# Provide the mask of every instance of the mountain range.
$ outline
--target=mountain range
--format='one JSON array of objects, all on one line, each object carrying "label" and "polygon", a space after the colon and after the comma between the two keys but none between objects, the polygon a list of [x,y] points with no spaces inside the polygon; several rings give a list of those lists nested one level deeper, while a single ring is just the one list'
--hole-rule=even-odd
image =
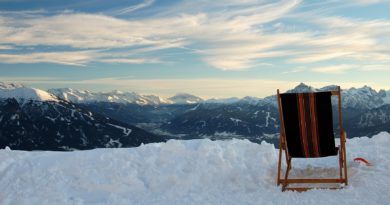
[{"label": "mountain range", "polygon": [[[274,142],[278,135],[279,125],[276,95],[260,98],[247,96],[243,98],[210,99],[206,100],[190,94],[179,94],[173,97],[165,98],[154,96],[159,101],[149,101],[141,100],[148,96],[130,92],[121,92],[119,96],[117,91],[103,93],[93,93],[88,97],[83,96],[81,101],[76,101],[89,109],[102,113],[115,119],[139,126],[155,133],[162,133],[183,139],[201,138],[205,137],[215,139],[230,137],[246,138],[256,142],[263,140]],[[390,91],[381,90],[377,91],[368,86],[358,88],[342,89],[342,106],[344,126],[350,137],[371,135],[383,130],[389,130],[388,121],[378,113],[386,113],[390,102]],[[336,90],[337,85],[329,85],[318,89],[302,83],[294,88],[285,92],[312,92]],[[58,96],[68,96],[72,94],[65,91],[68,89],[52,89],[48,91]],[[338,129],[337,106],[337,99],[333,98],[335,128]],[[71,93],[92,93],[87,91],[75,91]],[[123,96],[133,96],[132,100],[124,99]],[[110,96],[109,101],[105,96]],[[106,100],[97,100],[102,98]]]},{"label": "mountain range", "polygon": [[[215,103],[216,104],[230,104],[242,102],[253,104],[263,103],[261,104],[274,103],[276,106],[276,100],[274,95],[262,98],[248,96],[241,98],[234,97],[221,99],[206,99],[186,93],[180,93],[168,98],[154,95],[144,95],[134,92],[124,92],[116,90],[109,92],[93,92],[85,90],[80,90],[69,88],[57,88],[55,89],[49,89],[48,92],[62,99],[76,103],[92,103],[99,102],[126,103],[142,105],[156,105],[179,104]],[[364,86],[359,88],[342,89],[342,103],[343,107],[359,108],[364,109],[370,109],[378,107],[385,104],[390,104],[390,91],[381,90],[377,91],[368,86]],[[302,83],[294,88],[285,92],[305,92],[328,91],[337,89],[337,85],[331,85],[320,88],[315,88]]]},{"label": "mountain range", "polygon": [[8,146],[12,149],[31,150],[64,150],[87,149],[106,147],[127,147],[138,146],[143,143],[158,142],[165,141],[165,138],[145,131],[139,128],[120,121],[114,120],[98,113],[96,113],[74,103],[60,99],[51,94],[39,89],[25,87],[22,85],[0,83],[0,147]]},{"label": "mountain range", "polygon": [[[166,98],[153,95],[144,95],[133,92],[114,91],[110,92],[96,92],[86,91],[69,88],[49,89],[48,92],[14,83],[0,83],[0,146],[9,145],[13,148],[28,149],[47,149],[54,150],[87,149],[101,147],[120,147],[137,146],[143,143],[163,141],[173,138],[183,139],[206,138],[214,139],[243,138],[256,142],[264,140],[277,144],[279,131],[279,121],[277,103],[275,94],[264,98],[253,97],[218,99],[204,99],[190,94],[182,93]],[[348,137],[368,136],[373,135],[381,131],[390,131],[390,91],[381,90],[377,91],[367,86],[342,90],[342,106],[344,127],[348,133]],[[309,92],[335,90],[338,86],[332,85],[320,88],[315,88],[302,83],[294,88],[285,92]],[[338,128],[337,102],[334,98],[334,120],[336,132]]]}]

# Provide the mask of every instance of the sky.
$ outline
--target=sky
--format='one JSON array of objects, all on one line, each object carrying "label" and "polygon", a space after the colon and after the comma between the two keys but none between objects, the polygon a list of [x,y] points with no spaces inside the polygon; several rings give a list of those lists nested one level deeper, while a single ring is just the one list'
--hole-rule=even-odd
[{"label": "sky", "polygon": [[287,90],[302,82],[317,87],[333,84],[339,85],[343,88],[370,86],[376,89],[390,90],[390,0],[332,0],[314,1],[292,0],[285,1],[249,0],[222,0],[216,1],[196,0],[139,0],[135,1],[77,0],[60,1],[44,0],[0,0],[0,81],[15,82],[42,89],[66,87],[96,91],[104,91],[119,90],[167,96],[185,92],[208,98],[239,97],[249,96],[264,97],[275,93],[276,89]]}]

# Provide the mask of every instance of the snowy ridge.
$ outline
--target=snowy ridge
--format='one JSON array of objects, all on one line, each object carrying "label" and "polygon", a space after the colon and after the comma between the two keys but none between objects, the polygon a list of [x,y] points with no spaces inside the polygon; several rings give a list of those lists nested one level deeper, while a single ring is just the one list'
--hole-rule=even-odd
[{"label": "snowy ridge", "polygon": [[5,99],[10,98],[14,98],[18,100],[25,100],[46,101],[58,101],[58,98],[52,94],[42,90],[34,88],[24,87],[23,85],[10,83],[0,83],[0,98]]},{"label": "snowy ridge", "polygon": [[[61,88],[57,89],[50,89],[47,91],[62,99],[77,103],[103,102],[134,103],[142,105],[178,104],[194,104],[198,103],[209,104],[230,104],[239,103],[255,105],[259,104],[264,105],[270,104],[276,106],[277,106],[275,94],[264,98],[260,98],[248,96],[241,98],[234,97],[228,98],[219,98],[205,99],[186,93],[180,93],[172,97],[166,98],[154,95],[144,95],[133,92],[123,92],[119,91],[105,92],[93,92],[80,90],[69,88]],[[342,106],[361,109],[370,109],[379,107],[385,104],[390,104],[390,91],[381,90],[377,91],[367,86],[359,88],[342,89]],[[320,88],[315,88],[303,83],[301,83],[292,89],[285,92],[291,93],[296,92],[312,92],[336,90],[338,86],[334,85],[330,85]]]},{"label": "snowy ridge", "polygon": [[192,104],[204,101],[200,98],[189,94],[178,94],[172,97],[168,98],[164,98],[159,96],[153,95],[142,95],[135,92],[124,92],[116,90],[109,92],[93,92],[85,90],[80,90],[69,88],[58,88],[56,89],[50,89],[47,91],[51,93],[62,99],[76,103],[83,103],[104,102],[127,103],[133,103],[141,105],[148,105],[171,104]]},{"label": "snowy ridge", "polygon": [[186,93],[179,93],[167,99],[173,104],[192,104],[199,103],[203,101],[203,99],[199,97]]},{"label": "snowy ridge", "polygon": [[[349,178],[349,185],[342,190],[311,190],[302,193],[282,192],[275,182],[278,150],[268,143],[257,144],[244,140],[211,141],[206,139],[186,141],[171,140],[166,143],[150,144],[135,148],[125,149],[98,149],[87,151],[61,152],[32,152],[0,150],[0,187],[1,193],[0,204],[114,204],[118,205],[139,204],[165,204],[169,205],[182,204],[287,204],[291,205],[298,204],[337,204],[342,200],[344,204],[387,204],[390,199],[390,175],[388,171],[390,163],[390,134],[383,132],[371,138],[356,138],[347,140],[347,158]],[[318,173],[334,176],[338,175],[338,157],[327,157],[308,162],[304,159],[294,159],[290,177]],[[368,167],[352,160],[356,157],[363,157],[370,161],[374,166]]]},{"label": "snowy ridge", "polygon": [[137,93],[133,92],[123,92],[115,90],[110,92],[93,92],[85,90],[80,90],[69,88],[60,88],[56,89],[50,89],[47,91],[51,93],[62,99],[76,103],[106,102],[127,103],[134,103],[142,105],[151,104],[151,105],[158,104],[163,104],[168,102],[160,97],[152,95],[141,95]]},{"label": "snowy ridge", "polygon": [[[60,98],[71,102],[78,103],[108,102],[123,103],[133,103],[141,105],[153,105],[176,104],[195,104],[199,103],[208,104],[229,104],[240,103],[254,105],[260,104],[263,105],[269,104],[277,106],[275,95],[270,96],[263,98],[252,97],[248,96],[243,98],[238,98],[234,97],[230,98],[215,99],[209,99],[205,100],[197,96],[186,93],[180,93],[168,98],[166,98],[154,95],[144,95],[133,92],[124,92],[115,90],[110,92],[93,92],[85,90],[80,90],[69,88],[48,89],[48,92],[34,88],[29,88],[20,84],[8,83],[4,83],[0,82],[0,98],[7,98],[14,97],[20,99],[24,98],[28,99],[46,101],[56,101]],[[342,89],[342,106],[347,107],[361,109],[370,109],[379,107],[386,104],[390,104],[390,91],[381,90],[377,91],[367,86],[359,88]],[[331,85],[320,88],[315,88],[302,83],[287,92],[310,92],[336,90],[337,86],[335,85]]]},{"label": "snowy ridge", "polygon": [[[383,90],[377,91],[368,86],[364,86],[359,88],[342,89],[342,106],[345,108],[368,109],[376,108],[386,104],[390,104],[390,91],[385,91]],[[303,83],[301,83],[293,89],[286,91],[288,93],[309,92],[332,91],[337,89],[337,85],[330,85],[320,88],[315,88],[310,86]],[[270,103],[277,107],[276,97],[275,95],[263,98],[263,103]]]}]

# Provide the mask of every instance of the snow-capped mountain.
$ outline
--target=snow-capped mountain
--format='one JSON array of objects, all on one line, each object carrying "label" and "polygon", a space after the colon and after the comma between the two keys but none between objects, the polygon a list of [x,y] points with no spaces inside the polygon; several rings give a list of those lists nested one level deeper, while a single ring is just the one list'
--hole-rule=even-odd
[{"label": "snow-capped mountain", "polygon": [[[383,90],[377,91],[368,86],[364,86],[359,88],[342,89],[341,96],[342,94],[342,104],[343,108],[351,108],[359,110],[365,110],[379,107],[385,104],[390,104],[390,91],[385,91]],[[294,88],[290,90],[286,91],[287,93],[310,92],[328,91],[332,91],[337,89],[337,85],[331,85],[320,88],[315,88],[310,86],[303,83],[301,83]],[[275,95],[267,97],[262,100],[268,103],[270,103],[277,106],[276,97]],[[338,102],[334,101],[335,105]]]},{"label": "snow-capped mountain", "polygon": [[180,93],[176,95],[169,98],[164,98],[159,96],[153,95],[142,95],[135,92],[124,92],[115,90],[110,92],[93,92],[85,90],[80,90],[69,88],[59,88],[55,89],[49,89],[48,92],[51,93],[59,98],[76,103],[89,103],[102,102],[125,103],[129,103],[143,105],[149,105],[172,104],[192,104],[201,102],[204,100],[199,97],[189,94],[184,93]]},{"label": "snow-capped mountain", "polygon": [[320,90],[318,89],[317,89],[308,85],[304,84],[305,83],[301,83],[294,88],[287,91],[285,92],[289,93],[293,93],[308,92],[316,92]]},{"label": "snow-capped mountain", "polygon": [[366,109],[370,109],[379,107],[389,102],[387,100],[390,96],[386,96],[390,93],[387,93],[383,90],[382,90],[378,92],[370,87],[366,86],[365,86],[361,88],[352,88],[345,90],[342,91],[342,103],[343,107],[348,107]]},{"label": "snow-capped mountain", "polygon": [[175,104],[194,104],[199,103],[203,101],[203,99],[199,97],[186,93],[179,93],[167,99],[172,103]]},{"label": "snow-capped mountain", "polygon": [[[274,95],[263,98],[252,97],[248,96],[243,98],[236,98],[236,97],[221,99],[209,99],[205,100],[197,96],[185,93],[180,93],[172,97],[166,98],[154,95],[144,95],[133,92],[123,92],[119,91],[103,92],[93,92],[68,88],[60,88],[58,89],[49,89],[48,92],[62,99],[76,103],[114,102],[115,103],[130,103],[142,105],[155,105],[178,104],[195,104],[199,103],[230,104],[239,103],[260,104],[264,105],[271,104],[277,107],[276,96]],[[377,91],[367,86],[359,88],[342,89],[342,104],[344,108],[350,108],[360,110],[364,110],[379,107],[385,104],[390,104],[390,91],[385,91],[383,90]],[[303,83],[301,83],[292,89],[285,92],[293,93],[294,92],[312,92],[336,90],[338,86],[334,85],[331,85],[320,88],[315,88]]]},{"label": "snow-capped mountain", "polygon": [[32,88],[8,85],[5,89],[0,89],[0,93],[5,93],[0,100],[0,147],[10,146],[12,149],[35,150],[58,150],[89,149],[103,147],[125,147],[138,146],[142,143],[159,142],[164,141],[163,138],[147,132],[129,124],[117,121],[97,113],[91,111],[76,104],[56,98],[44,91]]},{"label": "snow-capped mountain", "polygon": [[44,101],[58,101],[58,98],[52,94],[42,90],[34,88],[26,87],[20,84],[15,84],[11,83],[11,84],[4,83],[0,83],[0,99],[14,98],[19,101],[29,100]]},{"label": "snow-capped mountain", "polygon": [[49,89],[48,92],[60,98],[71,102],[78,103],[106,102],[127,103],[133,103],[143,105],[150,105],[170,103],[167,100],[158,96],[150,95],[141,95],[137,93],[133,92],[123,92],[115,90],[110,92],[93,92],[85,90],[80,90],[69,88],[60,88],[56,89]]},{"label": "snow-capped mountain", "polygon": [[[130,92],[113,91],[108,93],[98,93],[69,89],[51,89],[50,92],[58,96],[59,100],[64,99],[68,101],[77,103],[78,107],[101,114],[112,119],[129,124],[133,124],[155,133],[171,136],[179,136],[183,139],[206,137],[217,139],[234,136],[238,138],[246,138],[259,142],[265,138],[272,142],[277,136],[279,131],[278,112],[276,96],[272,95],[262,99],[254,97],[215,99],[204,100],[191,94],[179,94],[169,98],[163,98],[156,96],[151,96]],[[387,130],[382,127],[372,127],[370,133],[358,131],[356,119],[360,119],[362,115],[376,108],[381,108],[390,102],[390,91],[377,91],[367,86],[360,88],[354,88],[342,90],[342,97],[344,126],[346,130],[356,130],[356,132],[350,131],[348,136],[352,137],[375,133],[381,130]],[[336,90],[337,85],[331,85],[320,88],[315,88],[302,83],[287,92],[307,92]],[[369,118],[372,122],[366,123],[375,123],[384,117],[375,111]],[[28,89],[20,85],[4,85],[1,87],[17,89]],[[337,128],[337,117],[335,117],[335,128]],[[334,98],[335,109],[337,105],[336,98]]]},{"label": "snow-capped mountain", "polygon": [[[227,104],[214,104],[214,105],[202,103],[194,109],[185,112],[173,118],[160,127],[169,132],[177,134],[186,134],[196,136],[214,136],[219,133],[226,132],[230,133],[230,136],[235,135],[240,135],[255,141],[259,137],[256,135],[265,136],[275,135],[279,132],[278,125],[278,112],[276,95],[262,99],[250,98],[246,98]],[[383,119],[386,119],[387,110],[385,110],[386,100],[389,96],[384,90],[378,92],[369,87],[365,86],[357,89],[355,88],[347,89],[342,91],[342,97],[344,128],[351,131],[349,137],[369,135],[375,134],[385,129],[381,126],[376,126],[372,127],[370,132],[362,132],[366,129],[358,129],[362,131],[355,131],[360,122],[356,119],[366,119],[363,124],[369,123],[374,124],[383,125]],[[312,92],[336,90],[337,86],[331,85],[317,89],[302,83],[287,92]],[[338,126],[337,112],[334,116],[335,130]],[[337,109],[337,99],[334,98],[335,112]],[[372,109],[380,108],[381,112]],[[367,123],[367,119],[370,119]]]}]

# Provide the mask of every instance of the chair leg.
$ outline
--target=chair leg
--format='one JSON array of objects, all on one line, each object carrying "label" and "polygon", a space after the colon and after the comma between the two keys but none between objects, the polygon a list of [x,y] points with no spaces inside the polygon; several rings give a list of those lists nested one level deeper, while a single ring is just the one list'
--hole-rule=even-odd
[{"label": "chair leg", "polygon": [[291,169],[291,159],[290,157],[287,161],[287,163],[288,161],[286,170],[285,175],[284,182],[282,187],[282,191],[285,191],[287,186],[288,186],[288,178],[289,172]]},{"label": "chair leg", "polygon": [[281,169],[282,153],[282,146],[280,146],[279,149],[279,156],[278,163],[277,178],[277,186],[281,185],[280,184],[280,175]]},{"label": "chair leg", "polygon": [[343,155],[342,146],[339,146],[339,169],[340,179],[342,179],[343,175],[342,177],[343,163]]},{"label": "chair leg", "polygon": [[343,154],[344,170],[345,185],[348,185],[348,179],[347,170],[347,166],[346,153],[345,144],[344,142]]}]

